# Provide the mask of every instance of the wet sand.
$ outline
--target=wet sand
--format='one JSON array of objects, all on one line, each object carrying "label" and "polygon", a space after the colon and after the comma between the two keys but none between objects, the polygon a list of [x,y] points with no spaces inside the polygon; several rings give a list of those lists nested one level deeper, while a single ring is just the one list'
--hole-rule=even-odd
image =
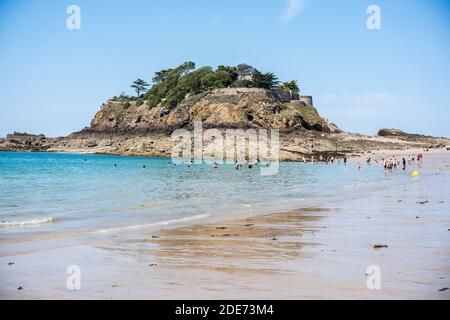
[{"label": "wet sand", "polygon": [[[18,243],[2,247],[0,259],[0,297],[6,299],[292,299],[450,299],[450,290],[442,290],[450,286],[450,156],[435,155],[425,158],[426,162],[419,178],[404,178],[405,183],[398,183],[394,172],[391,186],[366,193],[362,192],[346,198],[332,198],[321,206],[259,216],[212,222],[169,229],[43,241],[34,244]],[[81,290],[71,291],[66,288],[66,268],[70,265],[79,265],[82,273]],[[369,290],[366,285],[368,266],[377,265],[381,271],[381,290]]]}]

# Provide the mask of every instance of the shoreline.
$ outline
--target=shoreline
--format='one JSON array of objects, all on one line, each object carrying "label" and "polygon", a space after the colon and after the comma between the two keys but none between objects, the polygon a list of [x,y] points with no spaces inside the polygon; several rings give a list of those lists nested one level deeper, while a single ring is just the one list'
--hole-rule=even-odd
[{"label": "shoreline", "polygon": [[[443,155],[450,154],[450,150],[442,149],[433,149],[425,150],[422,148],[406,148],[402,149],[382,149],[362,151],[356,155],[343,156],[335,158],[337,160],[341,160],[346,156],[349,162],[357,162],[365,159],[364,157],[388,158],[393,156],[397,157],[411,155],[416,155],[420,153],[426,155]],[[79,149],[55,150],[51,149],[46,151],[0,151],[0,153],[4,152],[19,153],[21,152],[26,153],[41,153],[60,154],[83,155],[95,155],[110,156],[125,157],[148,158],[152,158],[171,159],[171,157],[167,155],[156,156],[141,154],[137,154],[107,153],[91,151],[84,149]],[[299,158],[297,159],[288,159],[278,161],[281,163],[311,163],[310,159],[304,160]],[[314,157],[315,164],[326,164],[325,160],[319,161]],[[212,159],[204,158],[203,161],[209,161]]]},{"label": "shoreline", "polygon": [[[111,155],[124,156],[170,157],[174,143],[170,135],[159,133],[112,133],[93,132],[91,133],[76,133],[66,137],[48,138],[41,136],[20,134],[10,135],[5,139],[0,139],[0,151],[34,151]],[[334,133],[326,133],[307,130],[280,133],[279,161],[295,162],[302,161],[305,156],[309,161],[312,155],[316,160],[319,156],[341,158],[361,155],[378,150],[396,150],[424,148],[450,145],[450,139],[406,134],[399,136],[369,136],[346,132]]]}]

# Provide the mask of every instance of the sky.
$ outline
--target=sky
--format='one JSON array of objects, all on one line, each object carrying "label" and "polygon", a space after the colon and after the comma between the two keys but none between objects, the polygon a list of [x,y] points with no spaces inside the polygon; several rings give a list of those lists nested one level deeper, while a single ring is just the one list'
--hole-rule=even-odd
[{"label": "sky", "polygon": [[[132,95],[131,82],[138,78],[151,82],[154,72],[192,60],[199,66],[250,64],[262,71],[276,73],[280,80],[298,80],[302,94],[312,95],[319,113],[346,131],[374,134],[382,127],[398,128],[408,132],[450,137],[450,0],[223,0],[168,1],[122,0],[0,0],[0,138],[14,131],[45,134],[49,136],[65,135],[87,126],[104,101],[124,91]],[[80,7],[80,29],[67,29],[67,9],[71,4]],[[366,11],[373,4],[380,9],[381,29],[369,29],[366,22],[373,14]]]}]

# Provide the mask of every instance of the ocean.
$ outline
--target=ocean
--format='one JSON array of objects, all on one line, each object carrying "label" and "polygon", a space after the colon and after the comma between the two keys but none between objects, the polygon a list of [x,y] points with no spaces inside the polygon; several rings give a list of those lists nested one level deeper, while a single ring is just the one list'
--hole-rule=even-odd
[{"label": "ocean", "polygon": [[[377,165],[364,166],[360,173],[354,164],[326,164],[281,163],[277,175],[263,176],[258,166],[236,170],[233,165],[221,165],[215,170],[211,164],[175,165],[167,158],[50,153],[20,153],[0,152],[0,242],[32,239],[36,234],[45,235],[69,233],[73,235],[110,233],[152,227],[159,228],[217,218],[221,220],[247,214],[262,214],[305,207],[313,207],[340,197],[352,197],[371,188],[381,188],[393,178],[384,175],[382,168]],[[407,172],[399,174],[409,178]]]}]

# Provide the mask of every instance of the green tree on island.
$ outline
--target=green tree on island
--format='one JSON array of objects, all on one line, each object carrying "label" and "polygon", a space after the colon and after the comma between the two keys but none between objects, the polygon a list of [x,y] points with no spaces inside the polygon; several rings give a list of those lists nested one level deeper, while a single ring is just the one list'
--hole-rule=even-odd
[{"label": "green tree on island", "polygon": [[298,94],[300,91],[296,80],[292,80],[292,81],[283,82],[281,86],[280,87],[281,90],[296,93]]},{"label": "green tree on island", "polygon": [[[292,81],[284,82],[280,88],[278,78],[275,74],[270,72],[264,73],[249,65],[245,64],[241,64],[237,66],[228,66],[220,65],[215,69],[209,66],[197,68],[194,62],[188,60],[177,67],[173,68],[164,69],[155,73],[152,87],[144,95],[143,100],[147,100],[147,105],[151,108],[158,106],[166,107],[170,109],[175,107],[184,100],[189,99],[191,102],[206,94],[211,90],[232,87],[262,88],[267,89],[280,89],[293,92],[299,92],[298,86],[296,81]],[[148,84],[144,83],[144,88],[139,78],[132,86],[139,93],[146,91]]]},{"label": "green tree on island", "polygon": [[135,89],[138,98],[140,97],[140,93],[146,91],[149,86],[149,84],[145,82],[145,81],[141,79],[137,79],[136,82],[135,80],[131,86],[131,87]]},{"label": "green tree on island", "polygon": [[278,78],[275,74],[270,72],[266,73],[261,73],[260,71],[256,70],[253,75],[252,77],[253,87],[259,88],[270,89],[274,89],[277,87],[279,83]]}]

